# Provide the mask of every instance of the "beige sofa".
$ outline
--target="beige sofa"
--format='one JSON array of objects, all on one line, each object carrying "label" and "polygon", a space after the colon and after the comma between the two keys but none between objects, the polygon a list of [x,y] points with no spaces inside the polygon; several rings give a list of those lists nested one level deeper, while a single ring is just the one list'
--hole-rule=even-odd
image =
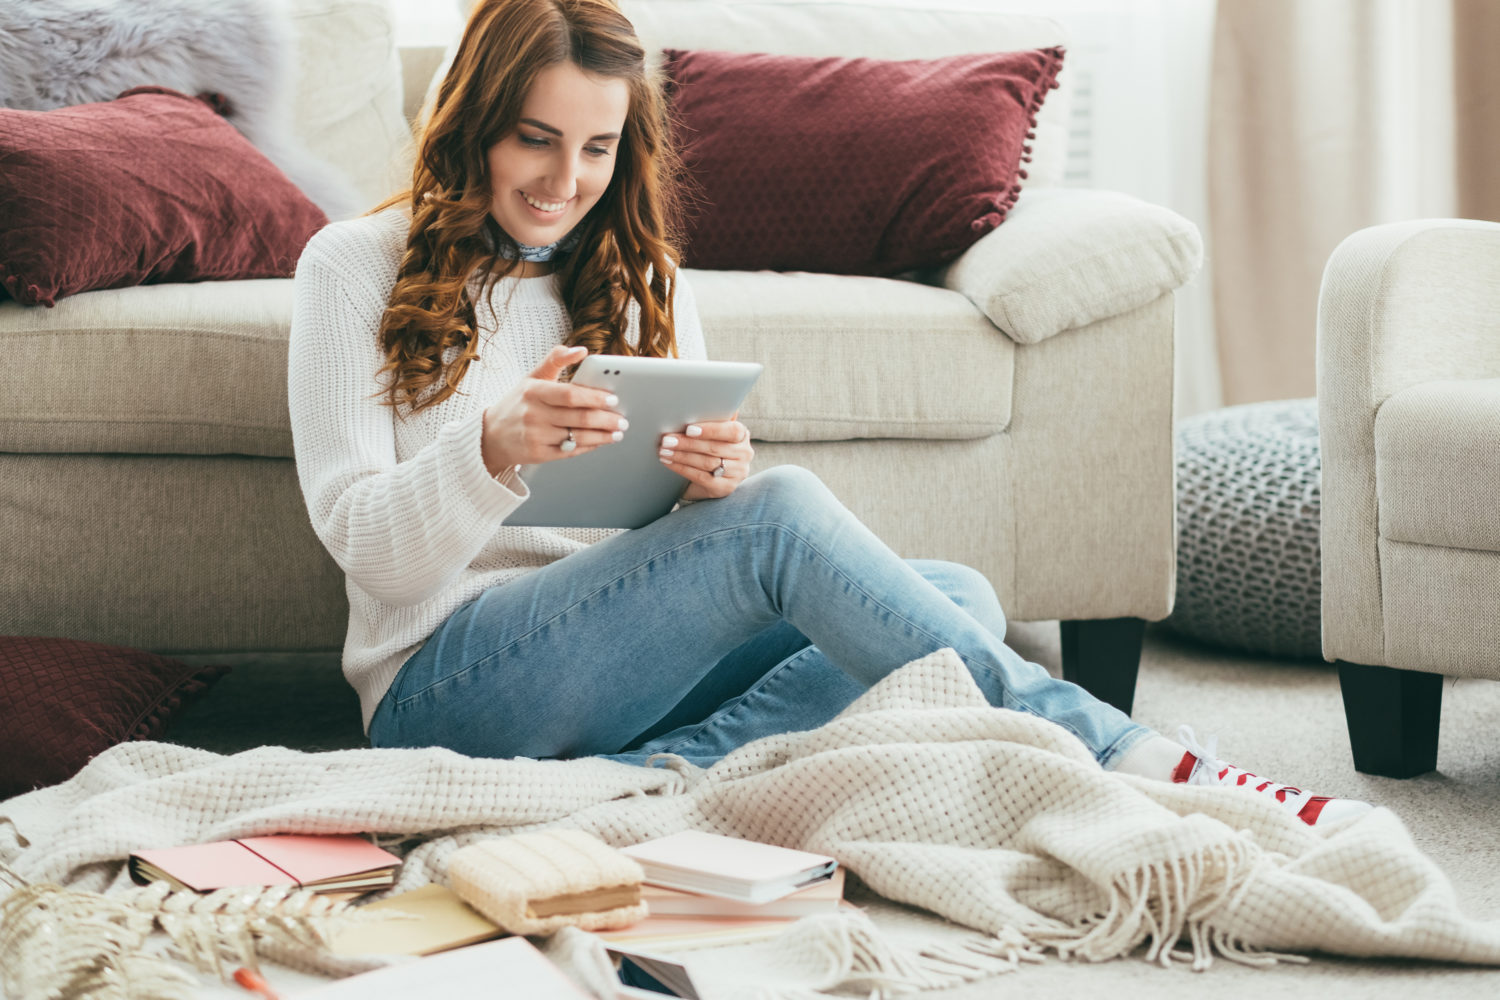
[{"label": "beige sofa", "polygon": [[[902,555],[963,560],[987,573],[1012,619],[1064,621],[1066,671],[1119,705],[1131,702],[1143,620],[1164,618],[1172,606],[1175,568],[1172,440],[1173,292],[1199,268],[1202,247],[1194,226],[1170,212],[1122,195],[1061,188],[1069,73],[1041,114],[1030,181],[1009,219],[946,269],[901,280],[812,274],[690,271],[713,358],[762,360],[768,367],[743,415],[758,437],[759,464],[801,463],[816,473]],[[341,573],[312,534],[294,473],[284,385],[291,284],[288,279],[140,287],[79,294],[46,311],[0,302],[0,346],[11,361],[10,391],[0,398],[0,633],[67,636],[184,654],[338,650],[348,614]],[[908,59],[1065,43],[1060,27],[1042,18],[885,5],[657,0],[624,4],[650,50],[668,46]],[[302,68],[299,128],[309,147],[343,169],[369,204],[391,191],[410,168],[407,126],[428,80],[400,77],[400,67],[435,66],[437,52],[395,52],[384,4],[374,0],[295,0]]]},{"label": "beige sofa", "polygon": [[1500,223],[1460,220],[1426,220],[1367,228],[1349,237],[1333,252],[1324,274],[1318,321],[1318,388],[1322,466],[1321,521],[1323,654],[1337,662],[1355,765],[1361,771],[1401,778],[1436,768],[1442,680],[1445,676],[1500,679],[1500,319]]}]

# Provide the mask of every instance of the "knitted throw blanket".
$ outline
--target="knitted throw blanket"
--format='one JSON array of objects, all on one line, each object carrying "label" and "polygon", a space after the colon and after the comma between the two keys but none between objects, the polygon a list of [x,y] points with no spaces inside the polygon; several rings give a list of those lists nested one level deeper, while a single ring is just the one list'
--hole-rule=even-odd
[{"label": "knitted throw blanket", "polygon": [[[1146,958],[1164,963],[1180,958],[1206,969],[1215,955],[1259,964],[1310,951],[1500,964],[1500,922],[1475,922],[1460,913],[1444,875],[1415,848],[1398,818],[1381,808],[1328,831],[1315,830],[1246,790],[1173,785],[1104,772],[1074,737],[1049,722],[987,705],[957,655],[945,649],[892,673],[822,729],[757,740],[705,771],[683,764],[646,769],[604,761],[477,760],[440,750],[365,750],[307,753],[269,747],[227,756],[156,743],[127,743],[100,755],[69,782],[0,803],[0,858],[29,880],[104,891],[130,884],[121,862],[131,850],[282,831],[309,833],[372,831],[410,846],[394,892],[443,878],[450,852],[479,838],[551,826],[582,828],[617,846],[693,827],[831,854],[881,896],[929,910],[976,931],[962,949],[896,947],[862,916],[808,918],[775,947],[726,950],[718,969],[754,968],[756,976],[717,975],[707,959],[695,960],[711,996],[734,996],[737,982],[780,983],[782,997],[837,987],[935,987],[992,974],[1045,953],[1099,960],[1121,957],[1144,945]],[[587,981],[599,958],[596,938],[570,929],[554,939],[553,954]]]}]

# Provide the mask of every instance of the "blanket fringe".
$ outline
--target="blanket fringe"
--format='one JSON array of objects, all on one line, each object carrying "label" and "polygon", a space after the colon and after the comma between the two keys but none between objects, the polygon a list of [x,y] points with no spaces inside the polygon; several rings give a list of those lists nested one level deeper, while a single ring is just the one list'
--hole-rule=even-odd
[{"label": "blanket fringe", "polygon": [[915,991],[949,985],[923,969],[920,963],[890,945],[868,917],[859,914],[801,921],[805,926],[797,944],[817,956],[825,967],[816,978],[825,984],[849,988],[871,989],[886,988],[898,991]]},{"label": "blanket fringe", "polygon": [[[1043,951],[1018,932],[1008,929],[997,935],[975,935],[951,944],[926,946],[914,951],[892,944],[868,917],[860,916],[805,920],[796,940],[796,948],[814,956],[821,967],[813,978],[814,991],[806,993],[807,998],[825,998],[819,990],[829,989],[873,991],[877,994],[915,992],[956,986],[1017,969],[1021,962],[1043,962]],[[753,995],[782,1000],[802,1000],[802,993],[774,987]]]},{"label": "blanket fringe", "polygon": [[1287,953],[1267,951],[1255,948],[1233,937],[1225,931],[1208,928],[1203,932],[1210,935],[1213,949],[1226,960],[1257,968],[1268,968],[1283,962],[1297,964],[1307,964],[1310,960],[1307,956]]},{"label": "blanket fringe", "polygon": [[1169,967],[1175,960],[1189,963],[1194,972],[1209,969],[1216,955],[1241,964],[1265,968],[1281,961],[1306,961],[1304,957],[1257,950],[1214,928],[1212,918],[1232,905],[1246,890],[1263,859],[1255,845],[1240,840],[1211,845],[1199,851],[1120,874],[1109,888],[1109,907],[1104,913],[1087,918],[1070,927],[1038,926],[1021,929],[1026,938],[1066,959],[1077,957],[1094,963],[1124,956],[1145,944],[1145,960]]},{"label": "blanket fringe", "polygon": [[1045,961],[1045,950],[1014,928],[1005,928],[997,935],[976,935],[948,945],[931,945],[918,950],[916,962],[929,976],[942,980],[945,987],[974,981],[1017,970],[1022,963],[1041,963]]}]

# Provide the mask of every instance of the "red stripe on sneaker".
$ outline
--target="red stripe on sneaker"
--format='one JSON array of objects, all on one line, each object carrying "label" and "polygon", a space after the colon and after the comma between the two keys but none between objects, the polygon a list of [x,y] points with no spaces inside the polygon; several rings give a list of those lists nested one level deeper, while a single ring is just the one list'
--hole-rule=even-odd
[{"label": "red stripe on sneaker", "polygon": [[1185,751],[1183,756],[1173,773],[1171,779],[1173,783],[1187,783],[1198,760],[1192,753]]},{"label": "red stripe on sneaker", "polygon": [[1331,797],[1313,797],[1302,807],[1298,814],[1299,818],[1309,825],[1315,825],[1320,814],[1326,804],[1331,801]]}]

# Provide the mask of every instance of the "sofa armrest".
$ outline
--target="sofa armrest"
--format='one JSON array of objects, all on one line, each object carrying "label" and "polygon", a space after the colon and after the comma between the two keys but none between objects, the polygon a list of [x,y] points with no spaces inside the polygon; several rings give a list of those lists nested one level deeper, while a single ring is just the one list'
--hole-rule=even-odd
[{"label": "sofa armrest", "polygon": [[1385,399],[1404,388],[1434,380],[1500,377],[1500,331],[1495,322],[1500,310],[1500,223],[1450,219],[1431,219],[1369,227],[1349,236],[1334,250],[1326,266],[1320,291],[1318,323],[1318,385],[1320,401],[1372,415]]},{"label": "sofa armrest", "polygon": [[964,294],[1004,332],[1019,344],[1036,343],[1056,334],[1139,308],[1186,283],[1201,267],[1204,251],[1200,234],[1191,222],[1171,211],[1116,192],[1044,187],[1021,195],[1004,222],[939,273],[941,285]]},{"label": "sofa armrest", "polygon": [[1364,228],[1347,238],[1333,251],[1323,274],[1317,322],[1317,380],[1320,425],[1323,648],[1325,659],[1385,665],[1380,573],[1375,426],[1378,409],[1392,395],[1416,385],[1442,379],[1500,378],[1500,224],[1462,220],[1422,220]]}]

